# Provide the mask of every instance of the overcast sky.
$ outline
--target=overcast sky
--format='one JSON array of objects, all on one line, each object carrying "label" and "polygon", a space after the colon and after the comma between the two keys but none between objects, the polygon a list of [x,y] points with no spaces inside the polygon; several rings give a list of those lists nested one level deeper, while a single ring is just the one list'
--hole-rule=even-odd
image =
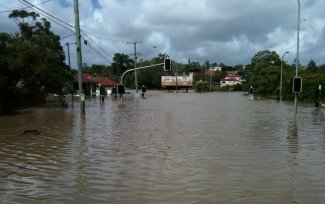
[{"label": "overcast sky", "polygon": [[[285,61],[292,64],[296,56],[297,46],[297,24],[298,4],[297,0],[79,0],[80,25],[85,34],[82,33],[83,38],[87,40],[88,44],[82,46],[83,62],[89,64],[102,64],[109,65],[115,52],[129,54],[135,51],[132,42],[142,42],[137,44],[137,51],[142,54],[138,59],[150,59],[160,53],[168,54],[174,60],[181,63],[187,63],[189,57],[192,61],[204,63],[207,59],[212,63],[222,63],[233,66],[239,64],[249,64],[253,56],[259,51],[265,50],[276,51],[281,57],[288,49],[290,53],[285,56]],[[318,65],[325,63],[325,0],[300,0],[301,6],[300,41],[300,61],[302,65],[307,65],[310,59],[314,59]],[[27,0],[31,3],[54,16],[74,26],[74,17],[73,0]],[[18,31],[17,26],[14,21],[9,19],[7,10],[17,9],[27,7],[18,0],[0,0],[0,32],[14,33]],[[62,38],[71,35],[61,41],[67,54],[67,42],[71,43],[75,42],[75,37],[70,30],[52,22],[52,30]],[[72,66],[76,68],[75,46],[70,44],[70,50]],[[64,25],[73,30],[74,28]]]}]

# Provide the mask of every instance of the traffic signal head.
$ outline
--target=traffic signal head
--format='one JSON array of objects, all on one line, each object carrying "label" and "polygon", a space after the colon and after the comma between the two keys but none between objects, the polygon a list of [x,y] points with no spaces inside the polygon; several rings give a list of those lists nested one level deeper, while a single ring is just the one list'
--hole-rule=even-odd
[{"label": "traffic signal head", "polygon": [[117,84],[117,93],[121,94],[125,94],[125,86],[122,84]]},{"label": "traffic signal head", "polygon": [[146,86],[143,85],[141,89],[143,93],[146,92]]},{"label": "traffic signal head", "polygon": [[300,93],[302,90],[302,78],[298,77],[294,77],[292,81],[292,92],[296,93]]},{"label": "traffic signal head", "polygon": [[252,86],[249,88],[249,94],[254,94],[254,90]]},{"label": "traffic signal head", "polygon": [[171,71],[172,69],[172,60],[169,58],[165,58],[164,61],[164,70],[167,71]]}]

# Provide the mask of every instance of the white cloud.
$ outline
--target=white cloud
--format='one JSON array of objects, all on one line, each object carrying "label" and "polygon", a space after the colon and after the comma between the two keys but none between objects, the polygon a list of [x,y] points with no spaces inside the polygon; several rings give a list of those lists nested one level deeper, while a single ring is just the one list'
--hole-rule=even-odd
[{"label": "white cloud", "polygon": [[[138,46],[139,52],[165,53],[173,57],[177,61],[186,63],[188,58],[198,61],[222,62],[229,65],[248,64],[256,52],[267,49],[276,51],[280,55],[289,49],[293,58],[296,48],[297,8],[297,1],[270,0],[247,0],[243,1],[233,0],[137,0],[98,0],[100,7],[93,5],[91,0],[81,0],[79,4],[81,29],[87,33],[97,44],[90,41],[90,45],[94,47],[98,45],[106,51],[101,53],[111,60],[114,53],[122,52],[128,54],[133,52],[133,47],[126,42],[140,41],[144,43]],[[325,43],[325,14],[322,10],[325,6],[325,1],[321,0],[301,1],[301,39],[300,46],[301,52],[300,59],[303,65],[313,58],[318,64],[324,63]],[[50,1],[38,7],[74,26],[73,0],[67,0],[67,6],[63,7],[58,1]],[[89,64],[109,64],[90,48],[83,46],[83,61]],[[7,17],[9,13],[0,13],[0,20],[2,31],[7,32],[17,31],[17,26]],[[1,11],[24,7],[20,2],[9,0],[3,0]],[[72,32],[52,22],[53,30],[62,37],[69,35]],[[74,36],[62,40],[62,46],[67,42],[74,42]],[[30,0],[34,4],[40,3],[40,0]],[[71,56],[74,57],[74,50],[71,48]],[[155,45],[157,49],[148,49]]]}]

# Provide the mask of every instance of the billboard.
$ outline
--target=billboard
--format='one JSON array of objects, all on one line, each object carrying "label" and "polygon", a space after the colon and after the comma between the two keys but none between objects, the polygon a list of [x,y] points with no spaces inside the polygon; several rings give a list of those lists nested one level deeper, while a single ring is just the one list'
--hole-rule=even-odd
[{"label": "billboard", "polygon": [[193,79],[193,73],[188,74],[190,75],[178,76],[177,77],[177,82],[176,80],[176,76],[162,76],[161,81],[161,86],[165,87],[166,86],[175,86],[192,87]]}]

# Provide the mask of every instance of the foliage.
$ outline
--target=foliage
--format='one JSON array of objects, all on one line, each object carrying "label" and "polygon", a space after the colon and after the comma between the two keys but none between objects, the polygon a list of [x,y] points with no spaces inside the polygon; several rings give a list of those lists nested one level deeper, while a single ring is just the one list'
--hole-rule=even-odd
[{"label": "foliage", "polygon": [[195,85],[195,91],[198,92],[208,91],[209,90],[208,83],[209,82],[205,81],[200,80],[196,82]]},{"label": "foliage", "polygon": [[[139,86],[145,85],[148,89],[159,89],[161,86],[161,76],[172,73],[172,71],[165,73],[165,72],[162,67],[163,66],[157,66],[155,67],[150,67],[152,68],[138,70],[138,82]],[[139,67],[147,66],[155,64],[159,64],[163,63],[164,59],[167,55],[165,54],[158,54],[158,56],[150,60],[142,61],[138,63]],[[177,63],[176,65],[174,61],[173,63],[173,69],[177,68]]]},{"label": "foliage", "polygon": [[[273,51],[260,51],[253,57],[250,66],[246,66],[247,72],[243,75],[249,78],[249,79],[243,88],[247,90],[250,85],[253,85],[255,93],[260,94],[279,97],[280,82],[281,62],[278,55]],[[304,101],[313,101],[315,97],[315,93],[321,84],[323,88],[325,84],[325,70],[323,65],[318,67],[315,62],[312,58],[305,69],[299,67],[299,77],[302,77],[303,81],[303,89],[299,96],[299,100]],[[283,71],[282,96],[286,99],[291,100],[294,98],[294,94],[292,92],[292,79],[295,75],[295,64],[289,65],[283,62]]]},{"label": "foliage", "polygon": [[115,53],[113,57],[113,62],[111,66],[112,68],[112,73],[115,77],[113,78],[120,78],[123,73],[127,70],[133,68],[134,68],[134,60],[130,58],[129,59],[129,55],[121,53]]},{"label": "foliage", "polygon": [[89,75],[97,76],[95,75],[102,76],[106,76],[108,77],[111,73],[109,67],[108,67],[104,65],[100,65],[94,64],[90,67],[85,67],[82,69],[82,73],[91,74]]},{"label": "foliage", "polygon": [[311,59],[308,64],[307,68],[308,72],[311,72],[309,73],[313,74],[317,73],[317,66],[314,60],[312,59]]},{"label": "foliage", "polygon": [[278,54],[274,51],[264,50],[265,51],[260,51],[255,54],[251,61],[251,66],[254,68],[258,64],[266,66],[275,65],[279,65],[281,64],[281,60]]},{"label": "foliage", "polygon": [[15,98],[24,96],[26,98],[35,95],[44,95],[48,93],[52,93],[63,94],[64,88],[68,84],[68,82],[72,83],[72,79],[71,75],[68,71],[68,66],[64,64],[64,54],[62,46],[60,44],[60,38],[50,30],[50,22],[43,18],[39,21],[37,21],[38,14],[33,12],[29,13],[25,11],[13,11],[9,16],[15,20],[19,27],[20,32],[13,35],[2,33],[0,35],[1,52],[0,53],[0,88],[1,92],[0,105],[3,110],[9,110],[13,107],[10,107]]},{"label": "foliage", "polygon": [[226,92],[234,90],[233,89],[233,87],[231,86],[226,85],[228,86],[218,86],[220,85],[216,86],[212,89],[215,91],[220,92]]}]

